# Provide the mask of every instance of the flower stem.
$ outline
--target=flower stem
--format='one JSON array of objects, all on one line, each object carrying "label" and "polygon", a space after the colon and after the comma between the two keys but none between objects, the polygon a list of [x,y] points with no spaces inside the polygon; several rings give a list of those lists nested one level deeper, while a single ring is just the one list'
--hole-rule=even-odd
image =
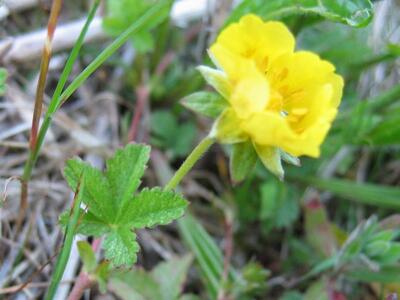
[{"label": "flower stem", "polygon": [[198,144],[186,159],[165,187],[165,190],[171,190],[177,187],[177,186],[186,174],[191,170],[194,165],[200,158],[210,147],[215,141],[214,139],[208,136],[207,136]]}]

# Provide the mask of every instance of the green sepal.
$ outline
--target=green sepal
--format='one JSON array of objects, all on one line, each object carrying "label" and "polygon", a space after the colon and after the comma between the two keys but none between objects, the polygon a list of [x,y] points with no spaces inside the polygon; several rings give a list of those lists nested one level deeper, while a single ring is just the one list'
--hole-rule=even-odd
[{"label": "green sepal", "polygon": [[213,92],[209,92],[204,91],[200,92],[196,92],[185,97],[181,100],[181,104],[187,108],[195,112],[208,117],[212,118],[216,118],[222,113],[224,109],[228,107],[228,102],[220,95]]},{"label": "green sepal", "polygon": [[250,173],[254,168],[257,161],[257,154],[251,141],[245,141],[245,142],[233,144],[232,147],[232,153],[230,159],[230,172],[231,178],[233,182],[239,182],[245,179]]},{"label": "green sepal", "polygon": [[255,145],[255,148],[262,162],[267,169],[276,176],[282,181],[283,181],[284,176],[284,172],[281,161],[281,153],[279,149],[275,147],[267,146]]},{"label": "green sepal", "polygon": [[229,97],[231,93],[232,88],[230,83],[226,75],[223,71],[216,69],[211,68],[207,66],[198,66],[197,68],[200,72],[208,84],[210,85],[220,94],[226,99],[229,99]]}]

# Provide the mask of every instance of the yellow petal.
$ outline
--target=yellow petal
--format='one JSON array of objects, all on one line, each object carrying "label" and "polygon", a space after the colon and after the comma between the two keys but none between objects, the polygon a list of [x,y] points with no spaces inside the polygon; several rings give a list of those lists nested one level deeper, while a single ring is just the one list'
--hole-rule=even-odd
[{"label": "yellow petal", "polygon": [[267,80],[256,70],[253,70],[253,72],[249,72],[247,76],[242,79],[237,83],[229,100],[231,104],[239,118],[247,118],[252,114],[256,112],[260,112],[264,110],[267,104],[269,96],[269,88]]},{"label": "yellow petal", "polygon": [[294,51],[295,39],[286,26],[280,22],[264,22],[257,16],[249,14],[240,19],[239,23],[231,24],[221,32],[215,44],[211,47],[210,52],[216,59],[220,63],[221,56],[217,53],[216,48],[217,45],[230,51],[239,57],[254,59],[260,70],[265,71],[267,65],[275,59],[284,53]]},{"label": "yellow petal", "polygon": [[310,86],[322,84],[326,83],[335,70],[334,66],[330,63],[319,58],[319,56],[311,52],[305,51],[299,51],[292,54],[288,53],[283,55],[275,60],[270,66],[267,72],[267,76],[271,84],[279,90],[284,97],[305,89]]},{"label": "yellow petal", "polygon": [[282,116],[276,113],[266,111],[264,112],[255,114],[245,122],[242,122],[242,129],[250,136],[254,143],[264,146],[270,146],[277,147],[294,156],[306,155],[314,157],[318,157],[320,153],[319,147],[321,142],[315,140],[307,135],[296,134],[290,127],[284,116]]}]

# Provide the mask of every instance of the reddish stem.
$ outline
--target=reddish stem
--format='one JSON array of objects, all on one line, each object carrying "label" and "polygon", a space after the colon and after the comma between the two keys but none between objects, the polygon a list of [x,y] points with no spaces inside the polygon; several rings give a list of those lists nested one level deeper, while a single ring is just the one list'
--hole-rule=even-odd
[{"label": "reddish stem", "polygon": [[70,300],[77,300],[81,299],[81,298],[84,293],[86,289],[90,288],[95,282],[95,281],[91,279],[87,273],[82,271],[75,282],[74,286],[72,290],[67,299]]},{"label": "reddish stem", "polygon": [[149,89],[146,85],[142,84],[141,84],[136,88],[136,92],[137,100],[136,107],[134,115],[128,135],[128,140],[129,142],[133,141],[137,138],[137,134],[140,121],[142,113],[144,109],[146,103],[149,97]]}]

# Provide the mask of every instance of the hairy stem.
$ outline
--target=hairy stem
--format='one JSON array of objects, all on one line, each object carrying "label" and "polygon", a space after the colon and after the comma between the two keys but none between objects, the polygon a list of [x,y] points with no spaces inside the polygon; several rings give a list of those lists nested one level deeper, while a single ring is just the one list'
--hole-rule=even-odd
[{"label": "hairy stem", "polygon": [[210,147],[214,142],[215,141],[212,137],[207,136],[198,144],[186,159],[165,187],[165,190],[170,190],[176,188],[186,174],[191,170],[194,165],[201,157]]},{"label": "hairy stem", "polygon": [[89,274],[86,274],[88,273],[82,271],[75,282],[75,283],[72,290],[67,299],[70,300],[77,300],[81,299],[86,289],[90,288],[95,282],[94,280],[90,278]]}]

